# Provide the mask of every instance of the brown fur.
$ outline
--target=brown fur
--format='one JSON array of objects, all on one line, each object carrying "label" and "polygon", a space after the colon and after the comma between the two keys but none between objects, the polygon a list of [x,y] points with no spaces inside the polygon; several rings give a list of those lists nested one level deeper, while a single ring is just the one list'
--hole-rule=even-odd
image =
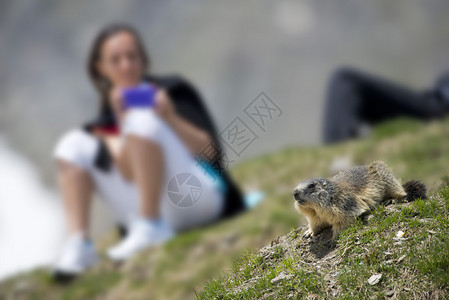
[{"label": "brown fur", "polygon": [[[313,236],[319,233],[325,228],[331,226],[333,231],[333,237],[335,238],[341,230],[352,223],[356,218],[365,213],[377,205],[389,199],[395,199],[401,201],[407,199],[407,192],[395,177],[385,163],[381,161],[376,161],[367,166],[358,166],[339,173],[330,179],[313,179],[299,183],[294,192],[296,210],[307,218],[308,224],[308,229],[304,235],[307,236]],[[423,184],[424,190],[425,197],[425,187]]]}]

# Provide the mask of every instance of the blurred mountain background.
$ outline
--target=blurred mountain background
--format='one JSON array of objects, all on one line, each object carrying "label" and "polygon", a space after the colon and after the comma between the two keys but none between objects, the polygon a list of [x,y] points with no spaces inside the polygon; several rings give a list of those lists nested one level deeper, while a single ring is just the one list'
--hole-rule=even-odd
[{"label": "blurred mountain background", "polygon": [[[55,189],[54,167],[51,152],[57,139],[66,131],[93,117],[97,111],[97,97],[85,71],[86,57],[92,40],[101,27],[110,22],[119,21],[131,23],[141,31],[152,59],[152,72],[158,74],[178,73],[184,76],[198,88],[216,121],[218,130],[222,130],[237,116],[244,117],[243,109],[263,90],[284,112],[281,118],[270,124],[266,132],[256,131],[260,137],[239,157],[230,157],[235,161],[272,151],[291,145],[315,145],[321,142],[322,108],[327,80],[336,67],[347,65],[358,67],[419,89],[431,85],[436,77],[449,66],[449,2],[445,0],[376,0],[368,1],[346,0],[315,0],[187,1],[171,0],[161,1],[127,0],[72,1],[50,0],[45,1],[11,0],[0,2],[0,132],[7,140],[14,151],[21,154],[37,168],[38,179],[49,189]],[[5,195],[0,192],[0,209],[4,200],[14,199],[15,195]],[[8,170],[2,169],[2,176],[8,176]]]},{"label": "blurred mountain background", "polygon": [[244,152],[245,157],[277,149],[290,144],[311,144],[320,143],[321,112],[327,77],[339,65],[353,65],[419,88],[429,85],[437,75],[449,65],[449,2],[442,0],[359,1],[355,0],[321,1],[176,1],[140,1],[62,1],[58,0],[36,1],[19,0],[0,2],[0,122],[1,130],[16,148],[35,162],[47,182],[53,182],[53,167],[50,154],[56,140],[63,132],[94,116],[97,108],[97,97],[86,75],[85,64],[88,49],[95,35],[102,26],[113,21],[124,21],[134,25],[142,32],[152,59],[152,71],[156,73],[180,73],[195,84],[202,94],[216,120],[218,129],[223,129],[263,90],[285,111],[282,118],[270,127],[264,135]]}]

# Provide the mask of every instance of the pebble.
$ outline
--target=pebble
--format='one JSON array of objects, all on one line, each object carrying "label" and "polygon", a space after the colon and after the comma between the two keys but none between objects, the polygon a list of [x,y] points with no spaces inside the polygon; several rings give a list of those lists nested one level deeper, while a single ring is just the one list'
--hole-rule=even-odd
[{"label": "pebble", "polygon": [[277,275],[279,276],[277,276],[271,280],[272,285],[273,284],[276,284],[282,281],[282,280],[289,279],[294,276],[290,274],[286,274],[283,270],[282,272]]},{"label": "pebble", "polygon": [[398,258],[397,263],[399,263],[403,261],[405,259],[406,255],[402,255],[402,256]]},{"label": "pebble", "polygon": [[372,275],[368,280],[368,283],[371,285],[376,285],[381,279],[382,278],[382,274],[374,274],[376,275]]},{"label": "pebble", "polygon": [[405,232],[404,232],[400,230],[400,231],[397,232],[396,237],[399,238],[403,238],[405,234]]}]

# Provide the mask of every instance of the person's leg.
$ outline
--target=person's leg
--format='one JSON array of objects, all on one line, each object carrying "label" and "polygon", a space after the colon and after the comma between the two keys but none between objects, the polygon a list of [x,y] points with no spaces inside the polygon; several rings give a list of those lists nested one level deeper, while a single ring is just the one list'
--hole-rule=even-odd
[{"label": "person's leg", "polygon": [[67,161],[57,159],[57,177],[59,186],[63,199],[69,235],[79,233],[84,237],[88,237],[89,215],[90,203],[93,189],[92,182],[89,173],[85,170]]},{"label": "person's leg", "polygon": [[[125,116],[122,131],[126,150],[131,157],[132,165],[132,176],[138,188],[139,194],[139,217],[131,224],[129,236],[118,245],[107,252],[113,260],[123,260],[143,249],[162,243],[173,236],[173,230],[181,230],[210,221],[212,218],[216,218],[221,214],[222,199],[215,190],[211,180],[206,177],[205,172],[198,167],[196,161],[169,126],[151,109],[133,109]],[[178,202],[171,200],[168,194],[175,193],[176,200],[192,201],[195,187],[190,187],[188,179],[197,179],[201,186],[200,191],[204,186],[203,197],[194,201],[191,206],[178,206]],[[169,184],[179,176],[187,179],[176,182],[186,186],[187,195],[182,194],[181,190],[169,191]]]},{"label": "person's leg", "polygon": [[135,117],[127,118],[123,129],[124,149],[131,166],[131,175],[133,183],[137,186],[139,202],[138,211],[134,219],[130,221],[129,231],[129,235],[117,245],[108,250],[108,254],[111,259],[119,261],[123,260],[133,255],[139,251],[150,246],[159,244],[173,236],[174,232],[161,217],[161,194],[165,180],[165,172],[166,170],[164,153],[158,138],[155,137],[160,134],[161,123],[157,118],[146,114],[142,119],[142,115]]},{"label": "person's leg", "polygon": [[398,117],[410,117],[423,120],[428,120],[439,115],[440,111],[434,104],[436,104],[426,94],[401,85],[370,74],[352,71],[352,80],[357,88],[357,92],[361,101],[360,112],[360,118],[371,124],[376,124],[380,122]]},{"label": "person's leg", "polygon": [[350,138],[358,137],[360,126],[366,124],[373,125],[385,120],[401,116],[407,116],[422,119],[429,119],[439,114],[439,109],[433,105],[434,102],[427,98],[424,93],[419,93],[407,88],[372,75],[367,74],[353,69],[339,69],[332,77],[329,85],[326,103],[323,130],[324,142],[328,143],[341,141]]},{"label": "person's leg", "polygon": [[97,256],[93,245],[88,238],[89,212],[90,203],[93,189],[92,181],[88,170],[87,161],[92,160],[96,149],[96,145],[94,141],[89,139],[85,134],[79,130],[73,130],[63,135],[56,145],[53,154],[56,161],[58,181],[64,203],[69,235],[63,248],[62,254],[56,264],[54,272],[55,279],[60,280],[64,280],[69,276],[81,273],[87,268],[96,262]]},{"label": "person's leg", "polygon": [[[202,220],[207,221],[215,216],[216,212],[221,206],[217,204],[222,200],[215,192],[217,188],[214,182],[201,167],[173,130],[151,109],[133,109],[127,113],[124,120],[123,131],[126,147],[131,146],[135,151],[133,164],[136,169],[141,168],[140,174],[141,178],[137,184],[141,195],[140,200],[149,202],[158,201],[158,204],[141,204],[141,207],[159,207],[159,216],[178,229],[183,225],[190,227],[187,223],[200,224]],[[189,195],[195,188],[189,185],[190,181],[186,178],[199,182],[203,191],[204,198],[190,207],[184,203],[177,203],[177,198],[182,197],[169,187],[170,183],[177,182],[184,188],[183,179],[187,179],[186,191]],[[158,190],[151,196],[144,198],[144,193],[140,192],[141,188],[148,188],[150,179],[160,187],[153,187]],[[197,221],[188,220],[190,214],[196,215]],[[206,215],[202,216],[195,214],[203,209]],[[189,196],[178,201],[191,201]],[[160,181],[154,180],[152,176],[159,176]],[[185,224],[178,221],[184,218]],[[142,161],[148,161],[146,166]],[[140,215],[145,215],[142,209]],[[154,170],[145,169],[149,167]]]},{"label": "person's leg", "polygon": [[352,72],[346,69],[338,70],[331,76],[327,90],[326,99],[324,105],[323,128],[323,141],[326,143],[333,143],[356,137],[357,135],[357,128],[360,122],[359,115],[360,105],[362,100],[358,92],[356,84],[353,79],[355,76]]},{"label": "person's leg", "polygon": [[[76,128],[66,133],[58,142],[54,150],[53,156],[58,164],[58,175],[61,186],[61,190],[64,202],[67,203],[66,208],[69,228],[69,232],[73,232],[76,229],[87,230],[90,201],[93,193],[97,193],[111,211],[118,222],[123,226],[127,227],[130,219],[135,216],[138,200],[137,189],[135,184],[126,180],[120,173],[117,167],[113,163],[110,170],[106,171],[98,169],[95,165],[95,161],[98,150],[100,146],[100,140],[96,137],[80,128]],[[60,161],[64,165],[59,165]]]},{"label": "person's leg", "polygon": [[131,164],[132,179],[138,190],[139,200],[139,205],[137,214],[135,219],[130,222],[130,231],[128,236],[116,246],[110,249],[108,252],[109,257],[114,260],[121,261],[133,255],[139,251],[150,246],[159,244],[171,238],[174,234],[173,230],[161,218],[160,206],[161,198],[161,192],[164,182],[164,157],[160,145],[154,141],[143,138],[133,134],[128,134],[126,140],[126,152]]},{"label": "person's leg", "polygon": [[93,136],[79,128],[68,131],[58,141],[53,150],[53,157],[56,163],[58,184],[60,189],[64,204],[69,234],[79,233],[87,238],[88,233],[90,204],[94,188],[91,171],[97,150],[99,146],[98,140]]},{"label": "person's leg", "polygon": [[134,182],[138,187],[140,200],[139,205],[139,210],[140,214],[143,218],[154,219],[159,219],[160,215],[160,201],[161,191],[164,180],[164,159],[161,147],[157,143],[132,134],[127,137],[126,145],[132,170]]}]

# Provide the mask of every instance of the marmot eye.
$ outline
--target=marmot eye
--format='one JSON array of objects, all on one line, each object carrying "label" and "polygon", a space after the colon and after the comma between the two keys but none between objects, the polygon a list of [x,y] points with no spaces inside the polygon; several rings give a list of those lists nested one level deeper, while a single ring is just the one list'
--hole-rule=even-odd
[{"label": "marmot eye", "polygon": [[311,183],[308,185],[308,189],[311,189],[315,187],[315,183]]}]

